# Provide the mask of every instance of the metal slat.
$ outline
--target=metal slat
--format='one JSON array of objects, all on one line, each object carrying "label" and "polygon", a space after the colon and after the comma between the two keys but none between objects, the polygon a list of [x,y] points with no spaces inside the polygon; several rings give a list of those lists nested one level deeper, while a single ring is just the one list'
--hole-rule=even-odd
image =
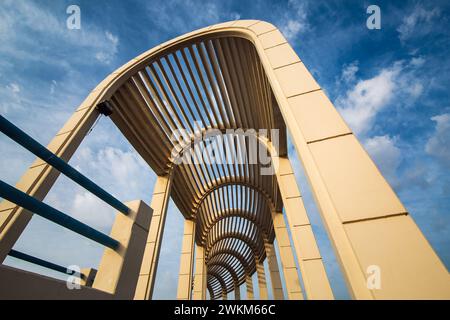
[{"label": "metal slat", "polygon": [[[136,124],[138,131],[127,133],[135,144],[143,144],[138,149],[151,166],[159,169],[174,170],[172,198],[185,217],[196,220],[195,241],[204,247],[206,260],[209,264],[207,286],[214,299],[220,297],[224,289],[227,293],[234,290],[234,286],[244,283],[246,276],[256,272],[255,256],[261,259],[265,257],[264,239],[274,240],[272,213],[278,199],[276,180],[271,176],[261,176],[261,165],[241,161],[244,157],[249,160],[252,137],[232,135],[211,138],[210,145],[220,151],[215,156],[215,162],[211,164],[212,155],[193,153],[191,159],[206,161],[198,164],[181,163],[175,166],[171,153],[173,147],[181,155],[192,147],[186,141],[193,141],[197,134],[212,128],[220,129],[224,134],[226,129],[273,129],[275,124],[271,88],[255,49],[247,39],[232,37],[210,37],[205,36],[155,56],[147,65],[136,71],[129,82],[125,82],[113,98],[114,104],[119,104],[117,120],[122,127],[130,123]],[[186,129],[182,136],[187,144],[179,146],[170,140],[173,130]],[[226,157],[231,158],[233,152],[237,156],[236,163],[226,163]],[[200,145],[203,149],[206,144],[203,140]],[[257,148],[264,147],[258,141]],[[201,121],[198,125],[193,121]]]}]

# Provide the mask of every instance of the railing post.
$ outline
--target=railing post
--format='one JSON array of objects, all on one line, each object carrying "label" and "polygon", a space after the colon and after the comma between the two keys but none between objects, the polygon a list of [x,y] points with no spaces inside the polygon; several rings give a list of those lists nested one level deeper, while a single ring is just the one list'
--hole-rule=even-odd
[{"label": "railing post", "polygon": [[119,241],[120,245],[117,250],[106,248],[100,264],[92,287],[115,295],[115,299],[132,299],[135,292],[145,248],[146,241],[152,215],[152,209],[142,201],[134,201],[126,204],[130,209],[130,214],[126,216],[118,213],[110,235],[115,239]]}]

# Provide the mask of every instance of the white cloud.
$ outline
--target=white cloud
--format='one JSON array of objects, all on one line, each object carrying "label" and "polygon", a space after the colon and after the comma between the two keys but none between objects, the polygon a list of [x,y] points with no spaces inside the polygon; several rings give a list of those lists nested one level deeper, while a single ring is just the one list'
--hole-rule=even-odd
[{"label": "white cloud", "polygon": [[382,69],[372,78],[356,80],[355,74],[359,70],[356,63],[344,66],[341,77],[342,81],[348,80],[350,83],[357,82],[349,88],[345,94],[336,98],[336,105],[341,114],[352,129],[356,135],[357,134],[365,148],[382,173],[394,187],[400,187],[400,182],[397,176],[397,171],[403,159],[401,150],[397,144],[397,138],[386,135],[371,136],[370,133],[377,119],[378,114],[387,108],[406,108],[423,93],[426,80],[420,75],[420,71],[425,61],[421,56],[407,61],[397,61],[390,66]]},{"label": "white cloud", "polygon": [[[415,100],[422,95],[426,84],[428,80],[424,76],[420,74],[421,68],[424,63],[424,58],[412,58],[411,61],[396,61],[390,66],[382,69],[372,78],[358,80],[354,86],[350,87],[344,95],[338,96],[335,102],[337,107],[341,114],[355,133],[362,138],[372,128],[378,114],[384,109],[395,102],[397,106],[403,105],[407,106],[412,105]],[[344,79],[356,81],[354,76],[358,70],[357,65],[351,64],[344,66],[341,78],[343,81]]]},{"label": "white cloud", "polygon": [[20,88],[18,84],[14,83],[10,83],[7,87],[7,89],[9,89],[12,93],[17,94],[15,93],[20,93]]},{"label": "white cloud", "polygon": [[0,103],[0,112],[6,115],[10,113],[10,112],[14,110],[18,110],[22,108],[22,103],[23,97],[20,93],[21,89],[19,85],[15,83],[11,83],[3,87],[0,87],[0,94],[1,98]]},{"label": "white cloud", "polygon": [[[90,63],[92,57],[96,57],[97,61],[108,64],[115,58],[119,41],[118,37],[94,25],[83,23],[81,30],[67,30],[65,11],[59,16],[54,15],[50,10],[41,8],[37,3],[25,0],[21,1],[15,1],[3,0],[0,9],[0,40],[2,44],[0,52],[16,60],[37,61],[54,65],[60,65],[70,68],[70,64],[66,60],[83,64]],[[40,38],[40,46],[43,50],[35,51],[35,38]],[[67,47],[73,48],[68,58]],[[51,51],[52,58],[47,57]]]},{"label": "white cloud", "polygon": [[148,199],[150,195],[146,192],[152,185],[152,176],[151,169],[137,153],[131,150],[127,151],[117,148],[109,146],[96,150],[86,146],[80,148],[75,155],[73,162],[75,167],[88,176],[93,178],[98,184],[122,200],[127,201],[137,199]]},{"label": "white cloud", "polygon": [[356,73],[358,72],[359,68],[358,64],[360,63],[358,61],[354,61],[354,62],[344,66],[341,76],[341,80],[347,83],[353,82],[356,78]]},{"label": "white cloud", "polygon": [[354,132],[360,139],[369,154],[381,171],[391,184],[398,187],[400,183],[397,177],[397,171],[403,159],[401,150],[397,144],[397,138],[386,135],[371,136],[370,132],[373,128],[380,112],[387,108],[396,108],[399,113],[404,108],[408,108],[416,98],[422,95],[426,79],[420,75],[420,70],[426,60],[422,57],[416,57],[408,61],[395,61],[391,66],[383,68],[372,78],[356,80],[356,74],[359,69],[356,63],[349,64],[344,66],[340,80],[344,83],[356,83],[348,89],[346,93],[336,98],[336,105],[341,114]]},{"label": "white cloud", "polygon": [[424,35],[431,31],[432,20],[439,17],[440,13],[439,9],[435,8],[428,10],[420,6],[416,6],[411,13],[403,18],[402,23],[397,29],[399,36],[400,40],[405,41],[413,37]]},{"label": "white cloud", "polygon": [[399,166],[402,159],[401,151],[396,145],[394,139],[387,135],[377,136],[365,140],[364,143],[365,148],[382,173],[392,184],[396,184],[398,182],[396,172]]},{"label": "white cloud", "polygon": [[440,162],[446,166],[450,167],[450,113],[445,113],[431,118],[436,124],[435,131],[433,135],[427,142],[425,147],[425,151],[429,154],[437,158]]},{"label": "white cloud", "polygon": [[111,32],[107,31],[105,33],[107,39],[115,46],[117,46],[119,42],[119,41],[118,37],[112,34]]},{"label": "white cloud", "polygon": [[294,42],[299,35],[300,34],[305,31],[308,30],[309,26],[307,19],[307,14],[306,3],[293,0],[289,0],[288,5],[290,10],[280,19],[280,23],[278,23],[280,29],[283,34],[289,41]]},{"label": "white cloud", "polygon": [[281,26],[282,33],[283,33],[285,37],[289,40],[294,40],[302,29],[303,25],[298,21],[294,20],[288,20],[285,24]]},{"label": "white cloud", "polygon": [[102,230],[110,228],[114,220],[114,210],[107,204],[101,200],[91,193],[86,191],[84,192],[78,193],[74,196],[72,205],[71,212],[73,212],[73,217],[89,225]]},{"label": "white cloud", "polygon": [[[229,4],[225,1],[221,1],[215,0],[206,2],[199,0],[167,0],[156,5],[152,3],[147,6],[147,9],[151,18],[156,25],[167,33],[171,33],[175,32],[182,33],[202,27],[226,21],[239,19],[241,15],[237,12],[230,12],[225,7]],[[174,12],[182,12],[182,14],[174,14]]]},{"label": "white cloud", "polygon": [[412,86],[408,86],[406,90],[410,93],[412,97],[416,97],[420,96],[423,92],[424,88],[422,84],[420,83],[414,83],[410,85]]},{"label": "white cloud", "polygon": [[52,96],[55,92],[55,90],[58,84],[57,81],[53,80],[52,79],[50,86],[50,93]]},{"label": "white cloud", "polygon": [[423,65],[424,64],[426,60],[425,61],[424,57],[418,56],[420,57],[413,57],[411,60],[410,64],[415,67],[419,67]]},{"label": "white cloud", "polygon": [[105,50],[97,52],[95,56],[97,60],[101,62],[106,64],[110,64],[113,60],[116,55],[118,50],[119,38],[108,31],[106,31],[105,33],[106,39],[111,43],[110,47],[108,51]]},{"label": "white cloud", "polygon": [[241,14],[237,13],[231,13],[230,16],[231,20],[237,20],[241,19]]},{"label": "white cloud", "polygon": [[391,101],[396,85],[396,78],[400,71],[399,65],[393,66],[395,67],[383,69],[375,77],[365,80],[361,80],[352,88],[347,92],[345,97],[338,98],[337,103],[338,108],[341,114],[356,134],[365,134],[371,127],[378,112],[384,108]]}]

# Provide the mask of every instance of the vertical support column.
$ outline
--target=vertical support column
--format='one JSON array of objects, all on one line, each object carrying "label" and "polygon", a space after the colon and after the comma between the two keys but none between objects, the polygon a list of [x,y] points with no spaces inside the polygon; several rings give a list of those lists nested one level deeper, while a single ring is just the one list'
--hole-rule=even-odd
[{"label": "vertical support column", "polygon": [[310,222],[305,209],[292,167],[288,158],[284,157],[279,157],[279,168],[277,172],[277,178],[287,218],[294,244],[305,288],[307,299],[332,299],[334,298],[318,247],[312,229]]},{"label": "vertical support column", "polygon": [[268,298],[268,292],[266,279],[264,267],[263,263],[258,260],[256,262],[256,268],[258,280],[259,292],[259,296],[260,300],[267,300]]},{"label": "vertical support column", "polygon": [[195,261],[195,270],[194,283],[193,296],[193,300],[206,300],[207,273],[207,267],[205,261],[205,251],[203,247],[196,244],[195,245],[196,256]]},{"label": "vertical support column", "polygon": [[234,287],[235,300],[241,300],[240,290],[240,286],[236,285],[238,284],[236,283],[235,282]]},{"label": "vertical support column", "polygon": [[283,270],[288,298],[290,300],[302,300],[304,299],[301,287],[294,256],[291,245],[287,228],[284,219],[282,212],[273,212],[272,214],[275,233],[279,250],[280,258]]},{"label": "vertical support column", "polygon": [[92,287],[113,294],[116,299],[125,299],[129,300],[133,298],[135,292],[146,241],[152,215],[152,209],[141,201],[134,201],[126,204],[131,210],[128,216],[123,215],[119,213],[117,216],[111,232],[111,237],[119,241],[120,245],[118,249],[114,250],[106,248],[93,283]]},{"label": "vertical support column", "polygon": [[266,256],[268,260],[268,265],[271,279],[272,289],[274,300],[283,300],[284,298],[283,290],[277,261],[276,254],[273,244],[265,240],[265,246]]},{"label": "vertical support column", "polygon": [[[97,94],[94,91],[80,106],[52,140],[46,148],[62,159],[68,162],[99,115],[99,113],[95,108],[95,99],[93,96]],[[4,200],[0,202],[0,263],[2,263],[27,225],[32,216],[32,213],[8,201]],[[39,200],[43,200],[59,176],[59,172],[38,157],[24,174],[16,185],[16,188]]]},{"label": "vertical support column", "polygon": [[[291,47],[275,27],[274,30],[261,35],[255,43],[284,120],[292,138],[293,143],[304,168],[323,220],[339,261],[352,296],[358,299],[450,299],[450,288],[447,269],[410,216],[397,196],[321,88]],[[381,286],[372,287],[367,283],[370,270],[377,270],[382,280]]]},{"label": "vertical support column", "polygon": [[228,299],[227,294],[224,288],[222,291],[222,300],[225,301]]},{"label": "vertical support column", "polygon": [[252,277],[248,275],[246,275],[246,286],[247,300],[253,300],[254,298],[253,284]]},{"label": "vertical support column", "polygon": [[180,264],[178,285],[177,294],[177,300],[191,300],[192,282],[193,261],[194,251],[194,247],[195,239],[194,235],[195,231],[195,222],[191,220],[185,220],[184,225],[184,230],[181,255]]},{"label": "vertical support column", "polygon": [[150,300],[152,297],[159,259],[160,252],[168,206],[172,181],[172,175],[168,175],[166,176],[158,176],[154,187],[151,206],[154,211],[147,240],[143,259],[140,271],[138,283],[134,299],[143,300]]}]

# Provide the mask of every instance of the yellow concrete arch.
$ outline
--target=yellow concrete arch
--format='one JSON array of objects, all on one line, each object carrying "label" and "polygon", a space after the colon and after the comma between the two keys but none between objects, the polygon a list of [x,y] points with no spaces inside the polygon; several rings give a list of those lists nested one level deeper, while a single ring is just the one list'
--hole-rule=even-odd
[{"label": "yellow concrete arch", "polygon": [[[111,119],[158,176],[152,203],[154,213],[135,298],[151,298],[168,199],[172,195],[186,219],[182,256],[189,264],[183,277],[183,298],[190,298],[195,231],[195,223],[192,214],[205,194],[231,181],[247,182],[253,187],[260,187],[276,203],[281,203],[285,209],[305,284],[306,297],[312,299],[333,297],[323,265],[286,152],[286,137],[283,132],[280,152],[271,156],[281,163],[275,177],[261,179],[255,166],[181,166],[179,171],[173,167],[173,151],[179,148],[170,136],[176,129],[185,129],[187,138],[195,132],[194,120],[199,120],[200,130],[233,128],[274,129],[288,130],[304,169],[352,297],[357,299],[450,298],[450,290],[448,272],[389,185],[315,80],[278,29],[270,23],[254,20],[237,20],[211,26],[186,34],[164,43],[140,55],[113,72],[94,89],[47,147],[67,162],[99,115],[97,105],[106,100],[113,108]],[[0,258],[4,259],[30,220],[32,214],[4,200],[0,205]],[[57,178],[58,172],[41,160],[36,160],[17,184],[17,188],[38,199],[43,199]],[[276,206],[272,215],[276,236],[280,240],[287,228],[280,216],[281,208]],[[367,272],[373,265],[380,269],[381,287],[371,288]],[[265,243],[253,244],[257,258],[265,257]],[[214,277],[224,290],[222,275],[217,273],[207,275]],[[237,236],[246,241],[252,241],[241,235],[226,233],[221,236]],[[207,284],[208,290],[214,295],[214,288]],[[220,171],[226,171],[229,175],[222,176]],[[285,247],[290,249],[289,240]]]}]

